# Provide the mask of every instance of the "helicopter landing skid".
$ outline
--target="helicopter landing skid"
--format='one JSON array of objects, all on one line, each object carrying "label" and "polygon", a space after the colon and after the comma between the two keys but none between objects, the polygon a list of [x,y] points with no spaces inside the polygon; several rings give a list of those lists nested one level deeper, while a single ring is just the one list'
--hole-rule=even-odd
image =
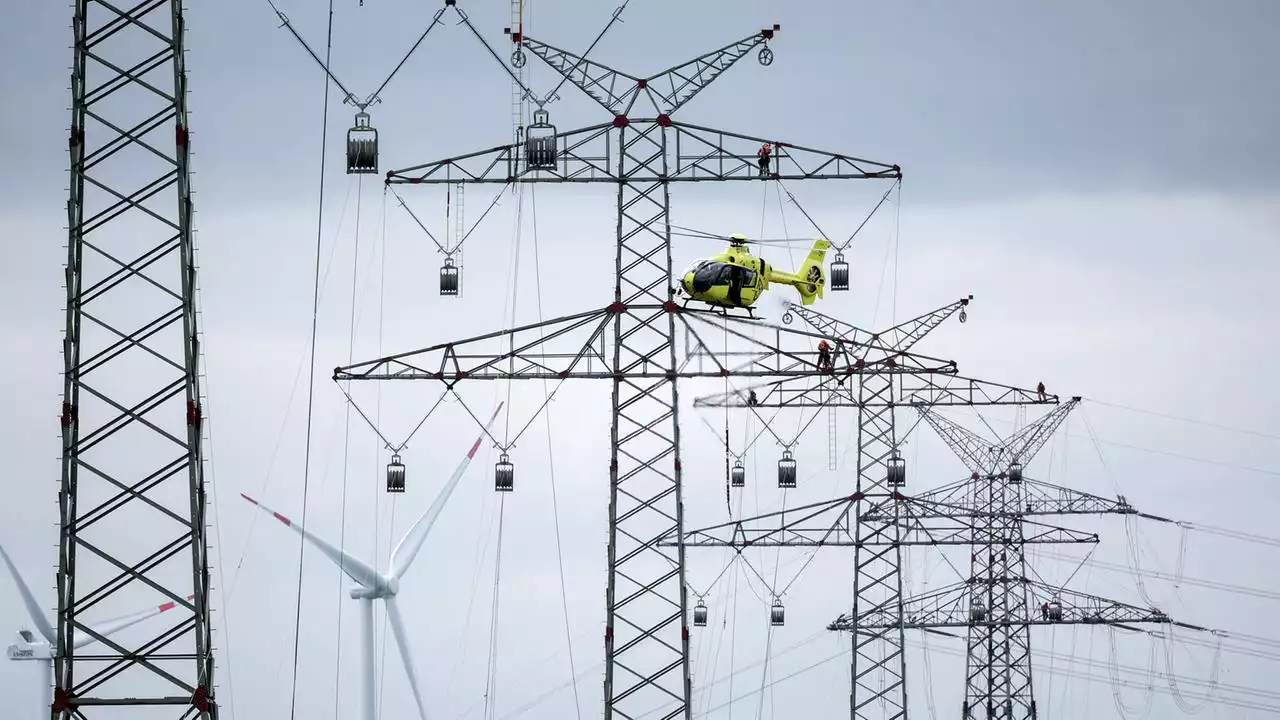
[{"label": "helicopter landing skid", "polygon": [[[730,306],[711,303],[707,303],[704,301],[695,301],[706,307],[696,307],[691,309],[696,312],[704,312],[720,315],[729,318],[752,321],[759,321],[763,319],[755,315],[753,307]],[[686,299],[683,304],[683,308],[690,309],[689,304],[693,299]]]}]

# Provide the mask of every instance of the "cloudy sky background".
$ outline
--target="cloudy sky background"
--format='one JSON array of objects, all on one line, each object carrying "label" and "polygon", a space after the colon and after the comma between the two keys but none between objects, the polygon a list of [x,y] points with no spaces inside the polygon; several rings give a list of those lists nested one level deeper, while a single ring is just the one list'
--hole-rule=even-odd
[{"label": "cloudy sky background", "polygon": [[[958,361],[964,374],[1088,398],[1032,468],[1034,476],[1104,495],[1123,494],[1142,510],[1202,525],[1274,536],[1280,391],[1273,377],[1275,289],[1280,91],[1272,81],[1280,9],[1269,3],[1076,3],[1066,9],[997,1],[967,7],[634,0],[594,57],[632,74],[649,74],[778,21],[771,68],[746,59],[679,113],[683,120],[901,164],[907,181],[851,248],[854,291],[829,295],[820,311],[877,328],[974,293],[969,323],[942,326],[919,350]],[[322,75],[262,1],[194,5],[187,13],[197,221],[211,429],[219,695],[228,717],[279,716],[290,708],[298,568],[298,539],[236,497],[245,491],[291,517],[302,515],[308,345],[316,229]],[[614,199],[606,188],[547,187],[504,199],[465,246],[463,299],[437,296],[438,253],[376,181],[342,175],[341,142],[353,110],[330,98],[308,527],[379,565],[476,435],[475,425],[455,402],[440,406],[405,452],[410,491],[393,501],[381,490],[386,455],[327,376],[339,364],[607,304],[612,286]],[[400,591],[420,675],[435,717],[485,718],[498,507],[505,501],[492,717],[589,718],[600,712],[609,417],[606,384],[566,386],[513,450],[518,492],[501,500],[492,490],[493,449],[480,453]],[[0,358],[9,489],[0,505],[0,538],[46,605],[54,604],[66,168],[68,7],[26,6],[0,28],[0,126],[9,142],[0,176],[0,221],[7,253],[0,290],[10,351]],[[712,622],[692,637],[697,711],[712,717],[831,717],[847,712],[848,660],[847,641],[822,629],[849,606],[850,552],[832,548],[805,566],[807,552],[749,553],[746,560],[786,589],[787,625],[769,634],[766,591],[740,561],[708,593]],[[451,12],[370,111],[382,137],[382,170],[501,144],[510,136],[510,80]],[[308,551],[303,568],[296,712],[305,717],[350,716],[358,701],[358,615],[334,566]],[[1043,718],[1121,717],[1109,681],[1110,635],[1097,629],[1035,631]],[[374,89],[438,8],[399,0],[344,1],[336,10],[333,69],[357,95]],[[804,218],[766,185],[674,190],[672,222],[722,232],[809,234]],[[725,414],[691,409],[692,397],[723,389],[711,382],[682,386],[686,513],[691,528],[725,521],[721,446],[696,415],[720,429]],[[1146,578],[1144,591],[1180,620],[1276,639],[1275,600]],[[1191,531],[1182,566],[1187,577],[1280,593],[1273,570],[1280,549]],[[1144,570],[1176,572],[1182,534],[1173,526],[1088,518],[1061,523],[1103,533],[1094,559],[1125,567],[1132,544]],[[911,713],[955,714],[963,688],[963,641],[930,638],[927,664],[915,637],[910,664]],[[528,5],[528,34],[567,49],[583,49],[609,17],[613,5],[536,0]],[[820,183],[790,187],[831,236],[848,236],[884,186]],[[390,437],[404,437],[439,394],[434,386],[364,384],[352,393]],[[801,484],[786,505],[817,501],[850,487],[851,453],[830,473],[825,414],[800,439]],[[1221,662],[1222,697],[1280,707],[1280,696],[1244,694],[1238,687],[1269,690],[1276,660],[1227,652]],[[936,437],[921,431],[908,442],[912,489],[925,490],[967,474]],[[780,448],[763,440],[748,455],[748,487],[734,505],[742,516],[783,507],[772,476]],[[1132,574],[1087,565],[1071,581],[1084,591],[1144,605]],[[34,667],[0,662],[0,705],[36,708],[41,678]],[[607,120],[600,108],[567,85],[549,109],[561,130]],[[908,584],[915,592],[957,580],[938,552],[912,552]],[[384,712],[411,712],[412,700],[393,645],[385,651]],[[505,4],[463,3],[473,22],[504,56]],[[326,15],[319,6],[280,0],[299,32],[321,49]],[[433,231],[445,230],[443,191],[407,187],[402,193]],[[728,562],[722,551],[690,551],[689,584],[704,592]],[[1208,680],[1213,651],[1180,645],[1171,655],[1179,677]],[[1140,671],[1151,668],[1148,637],[1117,634],[1115,660]],[[1066,581],[1076,566],[1044,555],[1083,555],[1070,547],[1043,551],[1034,566],[1048,582]],[[100,607],[103,618],[153,603],[154,592],[136,587]],[[514,389],[513,427],[541,403],[539,382]],[[118,543],[132,552],[168,541],[122,521]],[[0,584],[0,620],[14,627],[26,616],[8,580]],[[506,386],[466,389],[466,403],[482,417]],[[1141,708],[1147,679],[1124,673],[1123,704]],[[674,246],[677,268],[718,248],[691,240]],[[498,188],[468,188],[465,216],[476,219]],[[1151,711],[1158,718],[1179,712],[1159,678]],[[1262,712],[1213,704],[1202,717],[1249,718]],[[1253,435],[1124,409],[1135,408],[1253,431]],[[838,417],[838,453],[850,447],[853,417]],[[530,61],[534,90],[552,88],[550,72]],[[1011,429],[1014,413],[983,413],[997,432]],[[734,443],[754,428],[733,415]],[[573,691],[566,642],[581,680]],[[556,516],[567,598],[561,593]],[[975,414],[950,414],[978,429]]]}]

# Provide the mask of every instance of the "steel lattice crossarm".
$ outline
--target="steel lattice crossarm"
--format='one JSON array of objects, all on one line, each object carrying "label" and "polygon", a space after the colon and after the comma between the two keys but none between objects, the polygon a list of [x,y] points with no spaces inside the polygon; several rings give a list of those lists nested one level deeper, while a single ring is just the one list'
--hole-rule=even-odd
[{"label": "steel lattice crossarm", "polygon": [[[951,374],[901,373],[895,376],[892,394],[869,399],[859,397],[858,382],[851,382],[845,377],[860,374],[866,362],[859,358],[845,364],[836,364],[834,372],[821,374],[813,380],[782,379],[751,387],[757,394],[756,406],[766,408],[857,407],[880,406],[900,407],[911,405],[941,406],[1040,405],[1058,403],[1057,395],[1041,396],[1032,390]],[[709,395],[695,399],[694,406],[715,408],[748,406],[741,391]],[[904,355],[900,354],[880,361],[885,368],[895,369]]]},{"label": "steel lattice crossarm", "polygon": [[971,471],[987,476],[1004,478],[1008,469],[1014,464],[1025,465],[1030,463],[1072,410],[1079,405],[1081,398],[1076,396],[1054,408],[1039,420],[1028,424],[1003,440],[991,441],[982,437],[934,411],[931,407],[920,404],[914,406],[926,423],[930,425]]},{"label": "steel lattice crossarm", "polygon": [[985,582],[964,582],[904,600],[900,623],[894,613],[882,608],[876,608],[853,619],[846,613],[828,625],[828,630],[839,631],[898,628],[917,629],[969,627],[1018,627],[1036,625],[1122,625],[1142,623],[1166,624],[1206,632],[1204,627],[1178,622],[1157,608],[1144,608],[1023,578],[1000,578],[991,582],[999,584],[1023,585],[1037,609],[1032,616],[1002,620],[985,618],[985,608],[975,601],[983,597]]},{"label": "steel lattice crossarm", "polygon": [[[1067,515],[1094,515],[1105,514],[1132,515],[1157,522],[1176,523],[1173,519],[1141,512],[1128,503],[1126,497],[1108,498],[1023,476],[1022,504],[1015,510],[1018,516]],[[972,476],[961,481],[919,494],[916,499],[959,508],[966,513],[979,512],[971,506],[972,487],[976,483],[989,482],[994,478],[981,476],[975,480]],[[875,506],[861,517],[870,522],[883,521],[892,516],[884,510],[886,506]]]},{"label": "steel lattice crossarm", "polygon": [[[945,546],[971,544],[975,536],[988,535],[996,537],[988,516],[966,513],[963,508],[918,499],[898,493],[855,493],[847,496],[686,532],[682,539],[687,547],[732,547],[740,550],[753,547]],[[862,499],[874,499],[878,496],[898,507],[900,513],[883,521],[884,531],[872,536],[856,537],[852,520],[856,504]],[[1021,541],[1026,544],[1097,544],[1098,535],[1044,524],[1027,522],[1027,534]],[[668,537],[663,540],[664,545],[676,545],[676,538]],[[894,525],[899,532],[887,532]]]},{"label": "steel lattice crossarm", "polygon": [[[834,346],[831,371],[808,382],[785,379],[748,388],[757,392],[756,407],[865,407],[866,402],[858,399],[857,385],[846,383],[845,376],[865,374],[863,368],[873,363],[888,370],[913,363],[912,359],[925,356],[907,351],[952,315],[959,314],[962,320],[966,317],[965,309],[972,300],[969,296],[880,332],[869,331],[805,307],[790,304],[782,322],[789,324],[793,315],[799,317],[819,333],[814,339],[832,339]],[[986,381],[962,377],[952,372],[948,378],[903,380],[884,401],[894,406],[913,405],[924,408],[940,405],[995,405],[1058,404],[1058,396]],[[699,397],[695,401],[695,407],[743,407],[747,405],[746,392],[739,391]],[[710,348],[690,348],[695,356],[715,354]],[[948,361],[954,370],[956,362]]]},{"label": "steel lattice crossarm", "polygon": [[640,97],[645,97],[656,114],[670,114],[687,102],[703,88],[753,49],[761,46],[760,63],[766,65],[772,63],[772,51],[765,46],[781,28],[775,23],[771,28],[765,29],[664,71],[642,78],[618,71],[603,64],[516,33],[512,33],[512,39],[538,56],[552,68],[580,88],[605,109],[615,115],[627,115]]},{"label": "steel lattice crossarm", "polygon": [[[811,336],[815,343],[823,339],[831,341],[835,347],[834,356],[847,364],[847,359],[855,355],[866,360],[895,356],[908,351],[916,342],[958,311],[965,317],[964,309],[971,300],[970,296],[879,333],[864,330],[801,305],[789,303],[782,319],[783,325],[790,325],[794,317],[799,317],[814,330]],[[711,349],[704,344],[690,340],[687,344],[686,363],[709,356],[724,357],[742,356],[753,357],[754,353],[740,352],[725,352]]]},{"label": "steel lattice crossarm", "polygon": [[[726,318],[714,312],[685,308],[673,301],[659,305],[628,305],[618,303],[599,309],[375,359],[335,369],[334,380],[436,380],[452,385],[462,380],[666,378],[727,377],[814,377],[820,375],[812,360],[815,334],[740,318]],[[685,329],[687,335],[717,361],[710,367],[681,367],[673,369],[646,356],[634,357],[616,371],[612,368],[613,347],[609,331],[615,319],[623,313],[632,316],[644,327],[664,326],[672,315]],[[945,376],[955,371],[953,362],[907,353],[847,368],[853,377],[865,374],[912,374]],[[719,354],[709,350],[696,326],[727,332],[743,346],[753,348],[753,361],[733,369],[718,359]],[[738,328],[771,330],[774,337],[768,341],[755,339]],[[723,326],[714,325],[714,318],[724,322]]]},{"label": "steel lattice crossarm", "polygon": [[960,322],[967,320],[966,308],[974,297],[970,295],[957,301],[879,332],[873,332],[829,316],[807,307],[788,302],[787,311],[783,318],[784,323],[789,324],[792,316],[797,317],[824,335],[847,343],[877,349],[889,354],[905,352],[953,315],[959,313]]},{"label": "steel lattice crossarm", "polygon": [[[815,377],[824,376],[817,369],[817,344],[824,339],[832,339],[815,332],[778,326],[767,322],[714,312],[684,308],[678,317],[684,326],[686,341],[684,368],[693,366],[695,359],[700,370],[705,367],[704,359],[710,359],[713,371],[721,375]],[[896,373],[955,374],[955,362],[915,353],[900,352],[892,358],[877,356],[874,346],[837,340],[840,362],[833,362],[834,373],[853,375]],[[724,334],[725,344],[722,349],[712,348],[701,331],[712,331]],[[761,339],[757,333],[761,330],[772,333],[772,337]],[[747,358],[732,365],[727,364],[734,358]],[[747,330],[756,331],[756,335],[748,335]]]},{"label": "steel lattice crossarm", "polygon": [[[622,116],[611,122],[584,127],[547,136],[543,141],[554,144],[554,162],[529,164],[525,145],[508,144],[441,160],[387,171],[387,184],[478,183],[506,184],[516,181],[531,183],[619,183],[624,173],[629,182],[762,181],[757,164],[757,150],[766,142],[773,144],[771,178],[780,180],[853,179],[899,179],[902,175],[899,166],[769,139],[659,118],[628,119]],[[621,144],[615,134],[624,128],[628,136]],[[662,157],[667,147],[671,156]]]},{"label": "steel lattice crossarm", "polygon": [[[1023,466],[1031,462],[1081,399],[1077,396],[1053,409],[1040,419],[1027,425],[1004,440],[992,441],[982,437],[926,406],[914,405],[916,410],[972,472],[969,478],[920,494],[917,498],[965,508],[967,512],[977,512],[975,486],[994,482],[1020,484],[1022,488],[1016,498],[1017,504],[1009,510],[1023,516],[1050,515],[1119,514],[1133,515],[1160,522],[1175,522],[1167,518],[1138,512],[1122,497],[1111,499],[1033,479],[1025,475]],[[875,507],[862,517],[869,521],[882,521],[892,516],[887,507]]]}]

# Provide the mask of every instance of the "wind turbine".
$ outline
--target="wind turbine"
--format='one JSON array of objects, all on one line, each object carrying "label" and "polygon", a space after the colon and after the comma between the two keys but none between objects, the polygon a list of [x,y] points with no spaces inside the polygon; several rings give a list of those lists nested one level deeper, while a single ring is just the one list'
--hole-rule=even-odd
[{"label": "wind turbine", "polygon": [[[56,635],[42,609],[16,567],[1,545],[0,556],[13,578],[30,616],[43,640],[38,640],[30,630],[24,629],[18,631],[18,642],[8,646],[6,653],[10,661],[42,661],[46,665],[47,675],[46,693],[53,687],[53,646],[56,642]],[[171,601],[145,610],[108,620],[92,627],[92,632],[105,637],[176,607],[176,603]],[[73,646],[78,649],[98,641],[90,632],[73,635]],[[51,694],[43,701],[38,718],[47,718],[52,700]],[[191,600],[195,595],[188,595],[186,599]]]},{"label": "wind turbine", "polygon": [[362,717],[366,720],[376,720],[375,697],[374,601],[382,599],[422,720],[428,719],[396,599],[401,579],[418,553],[438,516],[470,463],[504,403],[500,402],[482,432],[429,508],[417,519],[391,553],[388,573],[384,575],[357,558],[329,544],[286,517],[241,492],[243,498],[274,517],[309,542],[338,565],[342,572],[358,585],[349,591],[352,598],[360,601],[362,636]]}]

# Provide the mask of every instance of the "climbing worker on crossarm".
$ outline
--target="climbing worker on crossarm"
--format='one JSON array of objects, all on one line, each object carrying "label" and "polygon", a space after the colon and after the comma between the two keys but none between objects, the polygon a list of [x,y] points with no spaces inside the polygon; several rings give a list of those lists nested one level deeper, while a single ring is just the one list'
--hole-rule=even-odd
[{"label": "climbing worker on crossarm", "polygon": [[1047,401],[1047,394],[1045,386],[1043,382],[1039,382],[1036,390],[1040,401],[1043,402]]},{"label": "climbing worker on crossarm", "polygon": [[818,368],[823,371],[830,372],[834,371],[834,366],[831,355],[830,346],[827,341],[824,339],[819,342],[818,349]]},{"label": "climbing worker on crossarm", "polygon": [[766,177],[769,172],[771,149],[771,143],[764,143],[758,151],[758,164],[760,177]]},{"label": "climbing worker on crossarm", "polygon": [[1042,604],[1041,609],[1042,615],[1042,619],[1047,620],[1049,611],[1049,605],[1047,601]]},{"label": "climbing worker on crossarm", "polygon": [[749,406],[756,406],[758,403],[758,399],[755,391],[753,389],[749,391],[748,399],[747,401]]}]

